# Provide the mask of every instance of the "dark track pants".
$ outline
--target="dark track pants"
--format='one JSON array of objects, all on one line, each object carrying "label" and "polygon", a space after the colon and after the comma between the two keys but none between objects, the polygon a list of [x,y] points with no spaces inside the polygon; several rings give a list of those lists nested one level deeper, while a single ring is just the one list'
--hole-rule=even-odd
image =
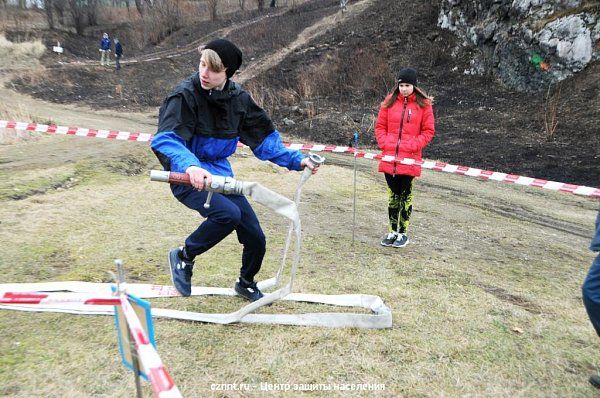
[{"label": "dark track pants", "polygon": [[208,210],[203,207],[208,195],[207,191],[199,191],[191,187],[172,185],[171,188],[173,193],[178,200],[189,208],[197,211],[206,219],[185,241],[186,251],[189,257],[194,257],[203,253],[210,249],[235,230],[239,241],[243,245],[242,264],[240,271],[240,276],[249,282],[254,281],[254,277],[260,270],[266,250],[266,239],[256,215],[245,196],[241,195],[225,195],[214,193]]},{"label": "dark track pants", "polygon": [[394,231],[405,234],[410,223],[410,218],[412,211],[412,199],[413,201],[412,186],[414,177],[405,175],[398,175],[394,176],[384,173],[388,187],[388,206],[389,228],[389,233]]},{"label": "dark track pants", "polygon": [[589,317],[598,335],[600,336],[600,255],[598,255],[592,263],[582,287],[583,301]]}]

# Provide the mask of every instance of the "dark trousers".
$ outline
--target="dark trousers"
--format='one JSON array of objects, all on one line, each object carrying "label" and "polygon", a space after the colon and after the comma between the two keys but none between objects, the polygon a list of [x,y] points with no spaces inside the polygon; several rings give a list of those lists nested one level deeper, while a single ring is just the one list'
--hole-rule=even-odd
[{"label": "dark trousers", "polygon": [[256,215],[245,196],[241,195],[225,195],[214,193],[208,209],[203,208],[209,193],[205,191],[199,191],[191,187],[172,185],[171,188],[173,193],[178,200],[189,208],[198,211],[206,220],[185,240],[186,254],[192,258],[205,252],[214,246],[235,230],[239,241],[243,245],[242,262],[240,276],[248,282],[254,281],[254,277],[260,270],[266,250],[266,239]]},{"label": "dark trousers", "polygon": [[582,287],[582,292],[584,304],[589,317],[598,335],[600,336],[600,255],[598,255],[592,263]]},{"label": "dark trousers", "polygon": [[412,186],[414,177],[405,175],[397,175],[393,176],[390,174],[384,173],[388,187],[388,206],[389,228],[389,233],[394,231],[405,234],[410,223],[410,218],[412,211],[412,199],[413,201]]}]

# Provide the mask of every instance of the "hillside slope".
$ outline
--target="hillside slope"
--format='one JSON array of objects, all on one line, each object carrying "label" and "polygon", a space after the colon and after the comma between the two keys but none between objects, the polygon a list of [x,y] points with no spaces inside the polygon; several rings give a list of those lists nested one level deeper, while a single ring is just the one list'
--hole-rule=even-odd
[{"label": "hillside slope", "polygon": [[[469,166],[577,184],[600,186],[600,113],[600,65],[596,60],[557,87],[553,85],[535,93],[518,92],[504,86],[492,77],[466,74],[474,55],[452,32],[438,27],[439,3],[413,0],[390,1],[378,0],[364,12],[351,14],[346,22],[336,22],[306,46],[296,51],[281,63],[246,84],[273,115],[280,129],[297,140],[333,144],[347,144],[354,131],[361,131],[360,146],[375,146],[371,126],[381,100],[391,86],[400,67],[409,65],[419,69],[419,83],[436,98],[437,136],[425,153],[426,157]],[[11,86],[41,98],[62,103],[86,103],[93,107],[117,111],[156,110],[162,99],[177,82],[193,72],[198,56],[192,51],[178,57],[126,65],[119,75],[99,67],[63,68],[48,70],[43,77],[32,73],[14,81]],[[266,19],[260,19],[260,15],[247,14],[258,22],[239,28],[241,15],[228,24],[222,21],[215,27],[228,30],[228,37],[238,43],[246,55],[243,68],[251,68],[258,58],[274,56],[304,29],[325,16],[339,13],[336,1],[318,0]],[[176,34],[168,42],[177,43],[212,37],[205,22]],[[548,109],[549,98],[555,100],[558,125],[552,134],[544,126],[544,117],[553,115]],[[123,96],[114,95],[114,88],[119,83],[123,88]]]},{"label": "hillside slope", "polygon": [[[437,136],[425,153],[426,157],[487,169],[567,182],[600,186],[600,99],[600,64],[594,61],[585,69],[563,82],[557,101],[558,127],[552,136],[546,131],[543,123],[547,101],[544,93],[522,93],[507,88],[490,76],[465,75],[463,71],[469,68],[472,55],[454,34],[437,26],[438,5],[434,2],[404,0],[396,2],[378,1],[365,13],[337,27],[324,37],[314,41],[306,50],[288,58],[280,67],[265,74],[259,84],[280,93],[272,102],[285,104],[290,92],[300,93],[298,103],[280,107],[274,112],[280,119],[291,118],[296,124],[285,131],[320,142],[347,144],[355,130],[362,131],[361,145],[374,145],[372,130],[368,131],[368,122],[375,117],[379,104],[397,71],[404,65],[418,68],[420,84],[435,97]],[[308,84],[313,90],[310,96],[302,96],[303,88]],[[552,97],[557,90],[553,85],[550,90]]]}]

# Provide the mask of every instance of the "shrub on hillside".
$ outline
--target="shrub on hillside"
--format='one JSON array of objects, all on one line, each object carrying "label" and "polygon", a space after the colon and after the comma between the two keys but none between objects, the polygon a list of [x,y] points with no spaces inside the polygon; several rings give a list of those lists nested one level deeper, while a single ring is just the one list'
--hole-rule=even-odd
[{"label": "shrub on hillside", "polygon": [[37,65],[39,59],[46,51],[45,47],[40,40],[29,42],[14,43],[6,39],[4,35],[0,33],[0,68],[13,68],[30,67],[33,63]]},{"label": "shrub on hillside", "polygon": [[368,49],[358,48],[345,53],[339,49],[328,52],[318,60],[306,68],[298,77],[297,90],[304,99],[312,98],[316,96],[329,96],[337,94],[340,98],[347,95],[352,95],[360,97],[367,97],[379,95],[388,91],[388,85],[393,79],[393,75],[385,59],[379,54]]}]

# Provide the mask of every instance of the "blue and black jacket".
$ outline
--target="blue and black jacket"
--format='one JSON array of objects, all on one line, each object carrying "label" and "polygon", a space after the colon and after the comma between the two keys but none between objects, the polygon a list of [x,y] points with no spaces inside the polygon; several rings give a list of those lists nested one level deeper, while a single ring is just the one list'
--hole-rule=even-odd
[{"label": "blue and black jacket", "polygon": [[111,42],[109,38],[102,38],[100,42],[100,49],[106,51],[110,50],[111,48]]},{"label": "blue and black jacket", "polygon": [[224,176],[233,176],[233,171],[227,158],[235,152],[238,141],[250,147],[256,157],[262,160],[268,160],[280,166],[293,170],[301,170],[301,162],[304,156],[300,151],[286,149],[281,142],[280,135],[264,110],[255,103],[248,92],[229,79],[222,91],[214,90],[204,90],[200,84],[199,73],[197,72],[178,86],[174,90],[164,101],[160,109],[158,131],[151,143],[151,147],[166,171],[183,172],[190,166],[198,166],[215,175]]}]

